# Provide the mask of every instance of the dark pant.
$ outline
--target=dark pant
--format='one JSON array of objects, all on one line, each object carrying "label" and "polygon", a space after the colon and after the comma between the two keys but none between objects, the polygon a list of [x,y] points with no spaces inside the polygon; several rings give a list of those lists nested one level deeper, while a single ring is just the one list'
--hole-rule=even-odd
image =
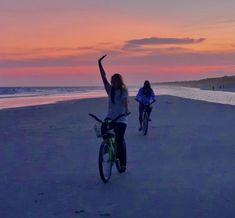
[{"label": "dark pant", "polygon": [[[141,126],[142,126],[143,116],[143,114],[145,106],[143,103],[139,103],[139,121]],[[149,116],[149,118],[152,110],[151,106],[150,108],[149,106],[147,110],[149,111],[147,111]]]},{"label": "dark pant", "polygon": [[126,146],[124,137],[127,124],[118,122],[114,124],[114,131],[116,136],[117,148],[117,158],[119,158],[121,167],[122,166],[126,166],[127,161],[126,158]]}]

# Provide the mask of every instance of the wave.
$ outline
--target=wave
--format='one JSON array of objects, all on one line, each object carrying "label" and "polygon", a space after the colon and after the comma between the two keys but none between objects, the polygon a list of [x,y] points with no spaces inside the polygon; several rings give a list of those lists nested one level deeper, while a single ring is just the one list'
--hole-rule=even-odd
[{"label": "wave", "polygon": [[0,98],[7,98],[26,97],[39,96],[54,95],[72,93],[88,93],[92,91],[101,90],[102,90],[102,87],[94,86],[92,87],[0,87]]}]

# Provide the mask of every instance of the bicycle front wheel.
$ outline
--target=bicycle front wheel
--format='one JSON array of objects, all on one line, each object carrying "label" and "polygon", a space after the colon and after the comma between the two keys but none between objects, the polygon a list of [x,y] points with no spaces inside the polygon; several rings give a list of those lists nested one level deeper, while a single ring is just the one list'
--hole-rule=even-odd
[{"label": "bicycle front wheel", "polygon": [[143,135],[147,135],[148,129],[148,127],[149,117],[147,112],[144,112],[143,119],[143,129],[142,129],[143,131]]},{"label": "bicycle front wheel", "polygon": [[110,149],[110,145],[105,142],[103,142],[100,147],[99,154],[99,170],[100,176],[103,182],[106,183],[108,182],[111,176],[112,171],[112,167],[113,163],[112,158],[110,155],[111,154]]}]

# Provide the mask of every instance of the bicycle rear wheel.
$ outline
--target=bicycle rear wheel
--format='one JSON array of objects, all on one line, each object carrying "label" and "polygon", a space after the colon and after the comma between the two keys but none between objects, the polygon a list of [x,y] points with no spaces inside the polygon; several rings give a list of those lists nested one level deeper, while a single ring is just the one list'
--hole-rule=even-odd
[{"label": "bicycle rear wheel", "polygon": [[105,142],[103,142],[100,147],[99,154],[99,170],[100,176],[103,182],[106,183],[108,182],[111,176],[112,171],[112,167],[113,163],[112,158],[110,155],[110,150],[109,152],[110,146]]},{"label": "bicycle rear wheel", "polygon": [[143,125],[142,132],[143,130],[143,135],[147,135],[148,129],[148,127],[149,117],[147,112],[144,112],[143,119]]}]

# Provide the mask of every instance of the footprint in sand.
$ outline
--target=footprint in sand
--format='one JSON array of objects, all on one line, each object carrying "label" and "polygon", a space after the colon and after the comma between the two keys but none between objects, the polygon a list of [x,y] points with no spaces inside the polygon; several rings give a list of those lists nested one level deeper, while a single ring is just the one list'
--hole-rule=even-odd
[{"label": "footprint in sand", "polygon": [[42,192],[41,193],[37,194],[41,196],[45,194]]},{"label": "footprint in sand", "polygon": [[76,210],[75,213],[78,214],[85,213],[85,210]]},{"label": "footprint in sand", "polygon": [[[40,196],[46,195],[42,192],[37,194],[39,195]],[[39,201],[38,200],[34,200],[34,202],[36,205]]]},{"label": "footprint in sand", "polygon": [[[39,197],[40,196],[46,195],[42,192],[38,193]],[[39,202],[36,198],[34,201],[35,205],[36,204]]]},{"label": "footprint in sand", "polygon": [[99,214],[101,217],[110,217],[112,215],[109,213],[103,213]]},{"label": "footprint in sand", "polygon": [[167,101],[164,103],[169,104],[173,104],[173,102]]}]

